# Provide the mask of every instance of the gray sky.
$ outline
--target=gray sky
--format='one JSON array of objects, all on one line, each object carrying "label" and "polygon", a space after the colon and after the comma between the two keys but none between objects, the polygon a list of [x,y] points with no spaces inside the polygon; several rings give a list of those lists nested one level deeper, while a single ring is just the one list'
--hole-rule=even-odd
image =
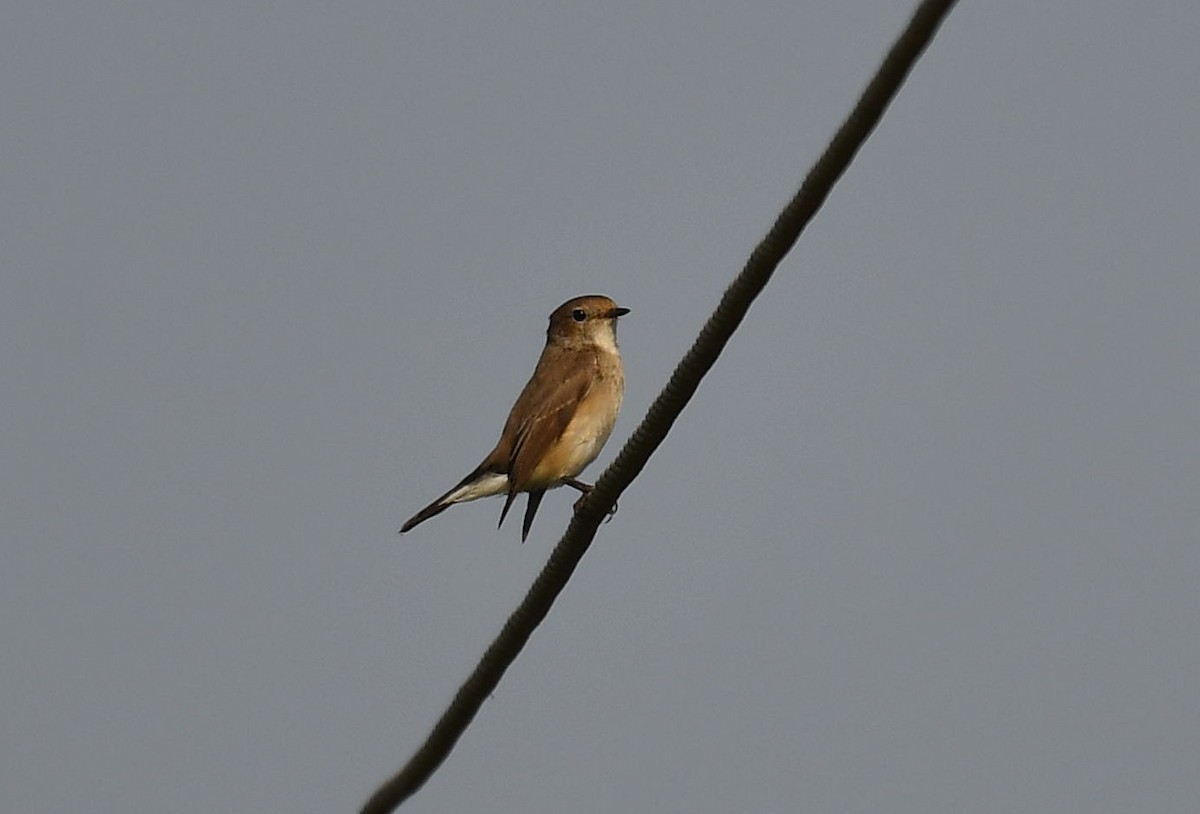
[{"label": "gray sky", "polygon": [[[0,802],[5,811],[352,811],[411,753],[525,590],[568,520],[573,493],[550,493],[525,546],[513,517],[498,533],[499,499],[459,506],[402,538],[397,525],[479,463],[538,355],[548,312],[575,294],[606,293],[633,310],[620,326],[628,380],[625,413],[592,478],[630,432],[725,287],[844,115],[912,8],[908,2],[714,4],[216,3],[8,3],[0,27],[0,540]],[[589,553],[564,595],[442,770],[408,807],[412,811],[1192,812],[1200,793],[1200,152],[1200,8],[1193,2],[967,2],[955,12],[882,124]]]}]

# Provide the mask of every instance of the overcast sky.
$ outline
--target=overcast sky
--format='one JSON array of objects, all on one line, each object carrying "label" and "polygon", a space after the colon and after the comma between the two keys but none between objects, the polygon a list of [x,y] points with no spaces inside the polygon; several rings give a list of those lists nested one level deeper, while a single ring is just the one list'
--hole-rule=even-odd
[{"label": "overcast sky", "polygon": [[[533,579],[568,521],[573,491],[550,492],[524,546],[518,515],[497,532],[500,498],[458,506],[401,538],[398,524],[470,471],[491,447],[541,348],[549,311],[575,294],[605,293],[632,310],[618,331],[628,373],[624,414],[590,481],[625,440],[731,279],[842,119],[911,11],[911,2],[738,3],[433,3],[10,2],[0,14],[0,805],[10,812],[353,812],[413,751]],[[882,123],[594,545],[557,605],[440,772],[406,809],[413,812],[1194,812],[1200,786],[1200,7],[1194,2],[965,2],[955,11]]]}]

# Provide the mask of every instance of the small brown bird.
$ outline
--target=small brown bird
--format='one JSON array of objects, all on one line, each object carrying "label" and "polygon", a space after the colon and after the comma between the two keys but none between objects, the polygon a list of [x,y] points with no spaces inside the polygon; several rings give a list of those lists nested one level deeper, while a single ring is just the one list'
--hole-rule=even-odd
[{"label": "small brown bird", "polygon": [[630,311],[604,296],[592,295],[572,299],[557,308],[550,316],[546,343],[533,374],[509,413],[500,440],[479,466],[453,488],[409,519],[399,531],[404,533],[452,505],[502,493],[507,495],[500,519],[500,526],[517,494],[525,491],[529,495],[522,528],[522,542],[526,539],[538,507],[546,490],[567,484],[586,495],[592,487],[575,479],[597,456],[610,436],[622,403],[624,387],[623,370],[615,333],[617,319]]}]

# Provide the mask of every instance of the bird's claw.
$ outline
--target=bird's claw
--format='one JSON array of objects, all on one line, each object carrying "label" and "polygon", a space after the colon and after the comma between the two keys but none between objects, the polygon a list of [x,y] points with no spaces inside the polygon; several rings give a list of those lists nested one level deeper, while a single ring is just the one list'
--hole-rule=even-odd
[{"label": "bird's claw", "polygon": [[[590,494],[590,490],[584,493],[577,499],[573,505],[573,510],[577,512],[580,510],[584,502]],[[618,510],[618,504],[614,503],[606,515],[605,522],[610,522],[617,512]]]}]

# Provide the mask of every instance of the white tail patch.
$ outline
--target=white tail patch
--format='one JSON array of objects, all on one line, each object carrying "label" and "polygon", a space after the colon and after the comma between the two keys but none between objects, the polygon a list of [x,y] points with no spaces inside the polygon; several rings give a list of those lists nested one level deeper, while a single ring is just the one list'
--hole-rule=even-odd
[{"label": "white tail patch", "polygon": [[508,476],[501,473],[485,473],[472,481],[461,486],[450,493],[440,502],[444,505],[465,502],[504,493],[508,490]]}]

